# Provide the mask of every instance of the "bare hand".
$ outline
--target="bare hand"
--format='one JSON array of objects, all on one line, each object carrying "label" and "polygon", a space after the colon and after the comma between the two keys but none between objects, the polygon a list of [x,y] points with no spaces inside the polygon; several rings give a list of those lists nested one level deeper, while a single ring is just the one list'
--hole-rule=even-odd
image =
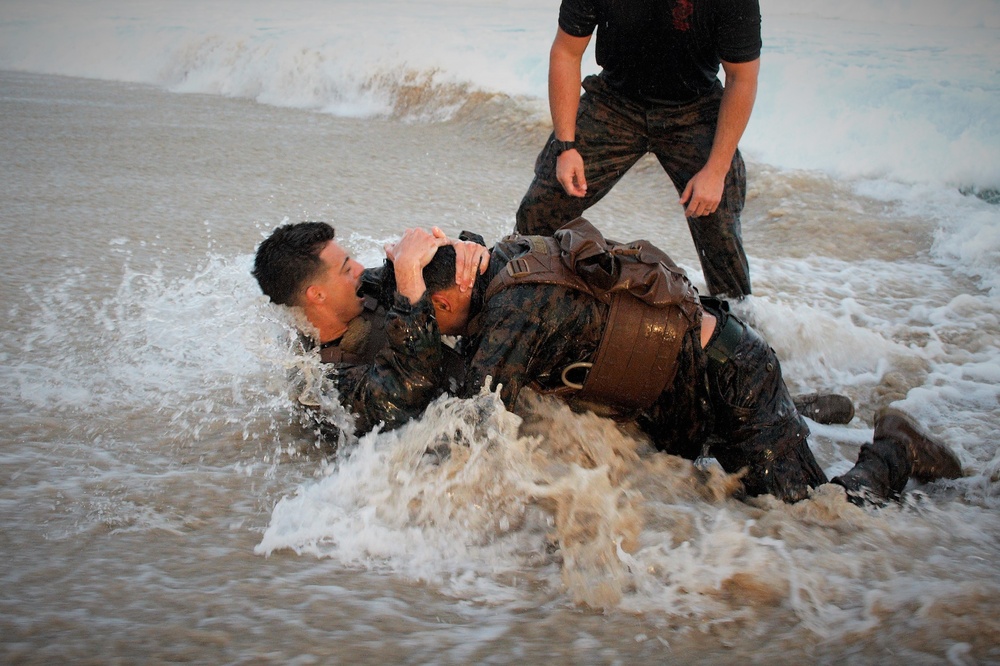
[{"label": "bare hand", "polygon": [[485,273],[488,267],[490,256],[489,250],[480,244],[470,241],[448,240],[444,232],[439,227],[434,227],[431,232],[437,237],[445,239],[455,248],[456,256],[456,272],[455,281],[461,292],[467,291],[474,285],[477,275]]},{"label": "bare hand", "polygon": [[689,217],[698,217],[712,214],[717,210],[724,190],[726,173],[724,172],[720,175],[710,173],[703,168],[689,181],[682,194],[680,200],[681,206],[686,206],[685,215]]},{"label": "bare hand", "polygon": [[556,168],[556,177],[570,196],[582,198],[586,195],[587,187],[584,171],[584,164],[582,156],[575,148],[562,152],[557,159]]},{"label": "bare hand", "polygon": [[411,228],[405,230],[400,240],[392,245],[386,244],[384,248],[388,258],[393,261],[398,292],[414,303],[422,297],[426,289],[421,270],[434,258],[438,248],[448,243],[447,238],[441,238],[420,228]]}]

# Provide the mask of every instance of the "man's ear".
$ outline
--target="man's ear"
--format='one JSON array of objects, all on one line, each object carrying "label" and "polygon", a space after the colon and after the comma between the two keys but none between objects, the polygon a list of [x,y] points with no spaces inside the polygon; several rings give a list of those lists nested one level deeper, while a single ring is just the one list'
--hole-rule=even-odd
[{"label": "man's ear", "polygon": [[441,292],[431,295],[431,301],[435,311],[439,311],[450,312],[454,310],[450,299]]},{"label": "man's ear", "polygon": [[325,290],[320,286],[313,284],[306,288],[304,292],[304,299],[305,303],[318,304],[325,302],[326,295]]}]

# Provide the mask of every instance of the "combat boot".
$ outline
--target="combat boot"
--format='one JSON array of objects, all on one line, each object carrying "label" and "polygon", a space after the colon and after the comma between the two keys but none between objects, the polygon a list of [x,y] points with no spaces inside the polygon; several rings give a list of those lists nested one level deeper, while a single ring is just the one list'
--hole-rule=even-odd
[{"label": "combat boot", "polygon": [[818,423],[825,424],[847,424],[853,419],[855,411],[851,401],[846,395],[812,393],[804,395],[797,396],[792,400],[799,414],[809,418]]},{"label": "combat boot", "polygon": [[898,499],[900,493],[907,483],[910,467],[904,447],[887,440],[883,440],[864,445],[860,448],[858,459],[853,468],[844,474],[830,480],[831,482],[843,486],[847,493],[847,499],[853,503],[862,506],[869,502],[881,505],[890,500]]},{"label": "combat boot", "polygon": [[876,415],[873,442],[862,446],[855,466],[846,473],[831,480],[846,488],[849,501],[861,505],[868,501],[880,502],[898,498],[910,477],[925,483],[941,478],[959,478],[962,474],[961,466],[956,456],[944,445],[923,432],[909,416],[897,409],[885,408]]},{"label": "combat boot", "polygon": [[874,441],[888,440],[901,444],[906,447],[911,466],[910,476],[923,483],[929,482],[942,478],[953,479],[961,477],[963,473],[960,461],[946,445],[933,439],[921,429],[911,417],[899,410],[890,407],[882,409],[875,418]]}]

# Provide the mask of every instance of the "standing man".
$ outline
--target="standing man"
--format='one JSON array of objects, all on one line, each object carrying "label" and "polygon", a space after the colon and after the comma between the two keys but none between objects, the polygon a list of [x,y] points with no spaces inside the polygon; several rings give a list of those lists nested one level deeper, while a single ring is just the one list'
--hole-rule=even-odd
[{"label": "standing man", "polygon": [[[710,295],[738,298],[751,293],[748,265],[742,244],[740,218],[746,193],[745,167],[737,146],[749,120],[756,95],[761,45],[759,0],[562,0],[557,34],[550,53],[549,100],[554,132],[536,160],[535,177],[517,211],[516,231],[523,234],[550,234],[599,201],[644,154],[653,152],[679,192]],[[603,70],[581,82],[585,93],[580,97],[582,56],[597,28],[596,60]],[[720,65],[725,72],[725,88],[717,78]]]}]

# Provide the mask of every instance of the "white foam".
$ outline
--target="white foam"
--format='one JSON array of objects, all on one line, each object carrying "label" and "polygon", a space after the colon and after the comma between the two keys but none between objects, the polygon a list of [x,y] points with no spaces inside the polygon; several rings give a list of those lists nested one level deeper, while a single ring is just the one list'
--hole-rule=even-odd
[{"label": "white foam", "polygon": [[[266,555],[285,548],[322,557],[331,557],[345,565],[389,569],[408,577],[441,585],[457,595],[496,600],[517,597],[496,578],[523,568],[525,558],[542,538],[545,522],[532,527],[520,476],[528,471],[525,443],[518,440],[517,430],[520,419],[505,411],[496,394],[486,394],[471,402],[445,397],[431,405],[424,417],[390,433],[371,432],[363,437],[322,480],[299,488],[295,495],[282,499],[274,508],[272,519],[255,552]],[[444,458],[425,452],[430,448],[440,451]]]}]

